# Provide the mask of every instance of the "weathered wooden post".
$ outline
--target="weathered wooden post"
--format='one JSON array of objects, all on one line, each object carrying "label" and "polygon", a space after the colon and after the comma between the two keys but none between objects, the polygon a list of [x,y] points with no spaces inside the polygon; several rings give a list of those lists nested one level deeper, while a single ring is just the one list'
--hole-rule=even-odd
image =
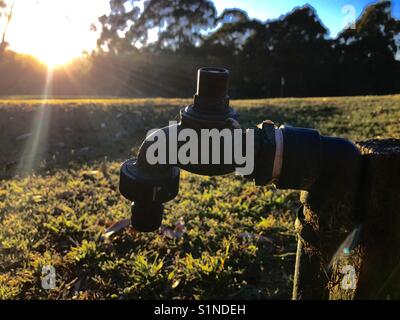
[{"label": "weathered wooden post", "polygon": [[293,299],[400,299],[400,169],[400,140],[391,139],[387,140],[374,140],[358,143],[361,154],[358,170],[349,171],[338,162],[337,175],[330,181],[323,176],[318,180],[310,191],[302,193],[303,210],[299,211],[296,227],[299,235],[298,254],[296,263]]},{"label": "weathered wooden post", "polygon": [[338,144],[338,148],[325,147],[322,153],[324,157],[320,161],[331,165],[325,165],[318,178],[307,192],[301,192],[301,201],[304,209],[298,211],[298,216],[296,222],[296,228],[298,235],[298,246],[295,271],[293,295],[293,299],[327,299],[329,295],[328,285],[330,280],[329,271],[330,261],[347,235],[359,222],[357,207],[359,191],[359,181],[361,173],[361,158],[355,147],[350,144]]}]

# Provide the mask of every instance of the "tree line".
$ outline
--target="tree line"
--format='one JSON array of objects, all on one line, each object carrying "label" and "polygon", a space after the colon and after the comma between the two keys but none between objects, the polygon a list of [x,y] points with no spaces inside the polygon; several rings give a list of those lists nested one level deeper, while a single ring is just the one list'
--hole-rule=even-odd
[{"label": "tree line", "polygon": [[[339,33],[335,39],[329,38],[329,32],[312,7],[308,5],[297,8],[278,19],[263,22],[249,17],[245,11],[238,9],[228,9],[218,15],[213,2],[208,0],[150,0],[146,1],[110,0],[110,13],[99,18],[100,35],[97,50],[52,73],[52,93],[58,95],[91,95],[145,97],[152,96],[175,97],[189,97],[195,90],[195,71],[201,66],[222,66],[231,69],[231,97],[238,98],[363,95],[400,93],[400,62],[396,57],[400,57],[400,22],[392,16],[392,1],[381,1],[368,6],[356,22]],[[13,53],[10,49],[0,53],[0,94],[42,94],[48,75],[48,69],[30,56]]]}]

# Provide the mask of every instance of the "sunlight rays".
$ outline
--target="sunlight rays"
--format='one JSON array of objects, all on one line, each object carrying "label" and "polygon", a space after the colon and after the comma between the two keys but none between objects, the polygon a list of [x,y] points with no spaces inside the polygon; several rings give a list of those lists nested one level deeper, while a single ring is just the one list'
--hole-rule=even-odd
[{"label": "sunlight rays", "polygon": [[42,104],[38,108],[33,119],[31,127],[31,134],[26,144],[17,168],[17,174],[30,173],[37,168],[45,157],[44,153],[46,152],[48,145],[48,134],[51,115],[51,108],[47,103],[49,95],[51,91],[51,87],[53,72],[51,68],[48,68],[45,85]]}]

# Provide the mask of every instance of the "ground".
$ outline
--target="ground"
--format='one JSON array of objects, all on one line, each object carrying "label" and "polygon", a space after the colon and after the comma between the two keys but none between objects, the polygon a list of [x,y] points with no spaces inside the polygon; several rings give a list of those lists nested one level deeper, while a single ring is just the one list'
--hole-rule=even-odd
[{"label": "ground", "polygon": [[[122,299],[199,298],[290,299],[292,285],[296,244],[294,229],[295,212],[299,205],[298,192],[277,190],[272,186],[260,188],[242,178],[233,175],[209,179],[183,172],[179,197],[167,204],[163,226],[158,233],[144,234],[136,233],[128,228],[108,237],[104,231],[114,223],[130,217],[130,204],[118,194],[119,164],[136,152],[139,144],[148,130],[167,125],[169,120],[176,120],[180,108],[190,101],[179,99],[65,99],[49,100],[45,105],[40,99],[11,97],[0,100],[0,177],[0,299]],[[400,96],[251,100],[233,101],[231,105],[239,111],[243,126],[255,125],[265,119],[270,119],[279,124],[317,128],[322,134],[345,137],[355,141],[373,138],[400,138]],[[42,270],[43,266],[53,266],[56,273],[55,289],[50,290],[42,289]]]}]

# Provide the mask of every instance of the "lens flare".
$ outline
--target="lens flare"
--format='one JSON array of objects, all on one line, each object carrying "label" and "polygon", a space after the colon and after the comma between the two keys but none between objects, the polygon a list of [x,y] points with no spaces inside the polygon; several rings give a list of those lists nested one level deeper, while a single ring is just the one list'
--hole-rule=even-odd
[{"label": "lens flare", "polygon": [[51,91],[52,74],[52,69],[49,67],[47,74],[42,103],[36,112],[32,124],[31,134],[24,148],[16,173],[30,173],[39,166],[40,162],[44,157],[48,144],[48,132],[51,114],[51,108],[47,103],[49,94]]}]

